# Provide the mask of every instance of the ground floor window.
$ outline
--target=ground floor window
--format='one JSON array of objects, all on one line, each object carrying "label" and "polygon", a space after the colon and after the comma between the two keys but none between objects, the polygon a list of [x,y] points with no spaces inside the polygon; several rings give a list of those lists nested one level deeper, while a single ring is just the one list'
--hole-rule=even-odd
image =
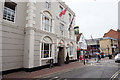
[{"label": "ground floor window", "polygon": [[73,49],[73,47],[71,45],[69,48],[69,55],[72,55]]},{"label": "ground floor window", "polygon": [[41,58],[49,58],[53,56],[51,56],[52,50],[52,44],[46,43],[42,43],[41,50]]}]

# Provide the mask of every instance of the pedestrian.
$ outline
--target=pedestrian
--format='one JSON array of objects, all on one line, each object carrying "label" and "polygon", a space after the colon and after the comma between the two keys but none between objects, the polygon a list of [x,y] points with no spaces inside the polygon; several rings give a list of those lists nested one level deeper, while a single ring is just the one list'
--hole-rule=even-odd
[{"label": "pedestrian", "polygon": [[54,67],[54,66],[53,62],[54,64],[54,59],[51,59],[49,60],[50,64],[50,68]]},{"label": "pedestrian", "polygon": [[101,59],[100,54],[98,54],[98,56],[97,59],[98,57],[97,64]]},{"label": "pedestrian", "polygon": [[88,55],[86,53],[85,58],[85,62],[88,63]]},{"label": "pedestrian", "polygon": [[80,56],[80,61],[82,62],[83,59],[81,55]]},{"label": "pedestrian", "polygon": [[82,59],[85,66],[85,55],[83,55],[83,59]]}]

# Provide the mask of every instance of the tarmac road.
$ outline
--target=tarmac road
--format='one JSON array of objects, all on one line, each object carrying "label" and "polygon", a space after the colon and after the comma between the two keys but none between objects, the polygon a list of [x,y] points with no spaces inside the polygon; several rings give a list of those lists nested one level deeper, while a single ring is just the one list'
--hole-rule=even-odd
[{"label": "tarmac road", "polygon": [[94,62],[90,61],[89,64],[88,63],[85,67],[79,68],[77,68],[73,70],[66,72],[58,73],[50,75],[44,77],[44,79],[42,77],[42,80],[90,80],[90,79],[93,80],[117,80],[115,79],[119,77],[118,73],[116,74],[117,71],[120,70],[119,67],[120,69],[120,64],[114,62],[114,60],[105,60],[103,61],[102,61],[99,63]]}]

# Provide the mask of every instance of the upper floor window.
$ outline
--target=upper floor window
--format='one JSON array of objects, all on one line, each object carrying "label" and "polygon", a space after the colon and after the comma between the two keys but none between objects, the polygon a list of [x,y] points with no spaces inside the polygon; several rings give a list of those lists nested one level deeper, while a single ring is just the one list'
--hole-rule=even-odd
[{"label": "upper floor window", "polygon": [[72,31],[70,29],[69,33],[69,37],[70,39],[72,35]]},{"label": "upper floor window", "polygon": [[69,22],[71,22],[71,14],[69,14]]},{"label": "upper floor window", "polygon": [[48,8],[49,10],[50,6],[50,0],[46,0],[46,8]]},{"label": "upper floor window", "polygon": [[51,16],[47,13],[45,13],[44,15],[43,13],[42,22],[42,30],[49,32],[52,32],[52,20]]},{"label": "upper floor window", "polygon": [[4,8],[3,19],[14,22],[15,20],[15,13],[16,3],[12,2],[5,2]]},{"label": "upper floor window", "polygon": [[63,7],[60,6],[60,12],[62,12],[63,11]]},{"label": "upper floor window", "polygon": [[60,23],[60,34],[63,35],[64,35],[64,25]]},{"label": "upper floor window", "polygon": [[[59,14],[63,11],[63,7],[61,6],[60,5],[60,10]],[[59,17],[63,19],[65,17],[63,16]]]}]

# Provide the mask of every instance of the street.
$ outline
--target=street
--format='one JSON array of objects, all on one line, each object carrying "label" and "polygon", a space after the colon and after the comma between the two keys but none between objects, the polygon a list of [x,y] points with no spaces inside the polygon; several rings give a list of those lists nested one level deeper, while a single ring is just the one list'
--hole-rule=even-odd
[{"label": "street", "polygon": [[[84,66],[86,67],[77,68],[66,72],[58,73],[57,73],[43,77],[42,76],[42,80],[43,80],[43,78],[46,80],[46,79],[51,80],[71,80],[76,79],[78,80],[81,79],[79,80],[84,79],[89,79],[104,80],[102,79],[107,80],[117,80],[112,78],[118,78],[118,73],[120,72],[116,73],[118,70],[119,72],[119,64],[114,62],[114,60],[102,60],[101,62],[97,63],[94,61],[89,61],[89,63]],[[110,79],[111,78],[113,79]]]}]

